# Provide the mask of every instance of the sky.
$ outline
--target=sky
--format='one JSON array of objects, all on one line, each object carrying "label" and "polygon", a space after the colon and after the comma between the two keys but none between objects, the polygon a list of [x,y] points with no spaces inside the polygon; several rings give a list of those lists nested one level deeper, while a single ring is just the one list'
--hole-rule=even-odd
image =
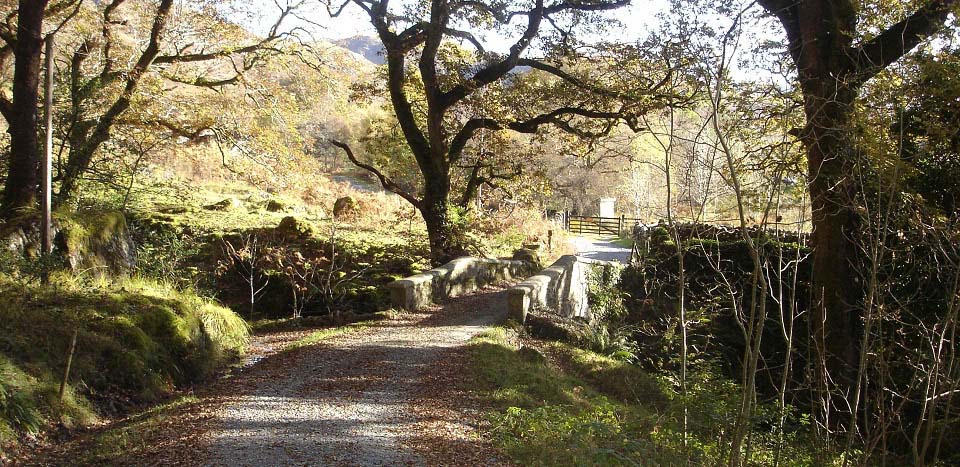
[{"label": "sky", "polygon": [[[359,35],[374,36],[374,31],[365,12],[355,5],[349,5],[338,18],[331,19],[324,8],[320,7],[319,2],[311,2],[301,7],[301,14],[305,19],[292,18],[286,22],[288,28],[301,27],[318,39],[335,40]],[[670,10],[667,0],[640,0],[627,7],[605,14],[621,21],[624,26],[608,33],[626,41],[634,41],[643,36],[650,25],[656,22],[656,14]],[[248,18],[240,21],[258,33],[263,34],[276,17],[277,9],[273,0],[256,0],[248,3],[244,15]],[[517,34],[510,36],[501,31],[495,34],[488,34],[481,39],[489,49],[504,52],[515,41]],[[523,19],[517,18],[512,25],[519,25]],[[395,1],[399,6],[407,2]],[[278,0],[282,4],[285,0]]]},{"label": "sky", "polygon": [[[300,18],[290,18],[285,22],[286,29],[301,28],[315,39],[335,40],[356,36],[376,36],[365,12],[353,3],[347,6],[339,17],[331,19],[319,0],[306,0],[298,11]],[[657,16],[669,14],[671,19],[682,18],[691,12],[671,12],[671,0],[634,0],[627,7],[602,13],[605,17],[615,19],[621,24],[605,31],[603,35],[579,35],[580,39],[590,42],[601,40],[631,43],[642,40],[659,26],[662,20]],[[749,60],[745,50],[766,40],[782,41],[782,30],[771,20],[758,22],[754,19],[748,23],[747,32],[750,37],[744,38],[734,63],[729,66],[735,79],[743,81],[771,81],[781,84],[786,84],[783,76],[774,76],[768,71],[770,64],[754,63]],[[295,2],[300,0],[254,0],[231,2],[246,11],[232,16],[255,33],[264,34],[276,19],[278,12],[277,3]],[[484,31],[473,30],[488,51],[506,53],[519,37],[521,26],[525,24],[525,18],[519,16],[511,23],[511,27]],[[729,16],[713,15],[714,25],[725,30],[732,20]],[[422,0],[391,0],[391,9],[398,9],[403,5]],[[770,60],[777,57],[768,54],[765,59]],[[752,11],[760,13],[759,7],[754,6]]]}]

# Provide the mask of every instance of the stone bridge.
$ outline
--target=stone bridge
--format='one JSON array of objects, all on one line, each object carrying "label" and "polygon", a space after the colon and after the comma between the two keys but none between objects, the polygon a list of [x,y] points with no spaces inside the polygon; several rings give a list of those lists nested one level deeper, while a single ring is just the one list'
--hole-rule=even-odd
[{"label": "stone bridge", "polygon": [[466,294],[491,284],[526,279],[507,290],[509,316],[521,323],[525,322],[528,311],[535,307],[552,308],[567,317],[590,318],[587,296],[590,274],[596,267],[611,268],[622,263],[611,261],[603,261],[575,255],[566,255],[536,274],[536,265],[527,261],[506,260],[472,257],[462,257],[429,271],[392,282],[388,286],[393,306],[398,309],[415,310],[458,296]]}]

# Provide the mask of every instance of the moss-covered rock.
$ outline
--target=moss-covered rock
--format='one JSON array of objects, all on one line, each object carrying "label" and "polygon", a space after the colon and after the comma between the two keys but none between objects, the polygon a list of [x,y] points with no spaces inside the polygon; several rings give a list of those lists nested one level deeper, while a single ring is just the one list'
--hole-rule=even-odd
[{"label": "moss-covered rock", "polygon": [[[136,267],[136,248],[123,213],[116,211],[102,211],[87,210],[78,212],[66,213],[60,212],[54,213],[51,226],[53,238],[54,254],[64,259],[64,265],[75,271],[83,270],[95,275],[128,273]],[[27,258],[36,258],[41,250],[41,230],[39,213],[28,217],[21,217],[4,225],[0,230],[4,249]]]},{"label": "moss-covered rock", "polygon": [[359,206],[356,200],[350,196],[345,196],[337,199],[334,204],[333,211],[334,218],[346,218],[358,215],[359,213]]},{"label": "moss-covered rock", "polygon": [[293,216],[288,216],[283,218],[275,230],[276,233],[282,237],[290,239],[302,239],[311,237],[314,233],[313,227],[309,224]]},{"label": "moss-covered rock", "polygon": [[230,211],[239,209],[243,207],[242,201],[232,197],[228,197],[218,202],[202,206],[204,209],[216,211]]},{"label": "moss-covered rock", "polygon": [[108,273],[119,274],[131,271],[136,267],[136,249],[124,215],[118,211],[84,211],[69,215],[60,216],[61,230],[55,239],[56,245],[63,253],[72,270],[89,269],[97,274]]}]

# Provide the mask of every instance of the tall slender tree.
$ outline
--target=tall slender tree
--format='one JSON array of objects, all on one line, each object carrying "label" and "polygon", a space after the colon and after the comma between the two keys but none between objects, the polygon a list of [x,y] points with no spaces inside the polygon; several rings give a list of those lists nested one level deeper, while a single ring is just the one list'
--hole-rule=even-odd
[{"label": "tall slender tree", "polygon": [[0,111],[8,123],[8,131],[11,137],[9,170],[0,205],[0,216],[8,218],[23,209],[32,207],[36,204],[39,179],[40,149],[38,135],[38,102],[43,40],[42,31],[45,13],[49,0],[20,0],[17,12],[16,37],[8,35],[4,40],[13,47],[14,69],[12,100],[0,97]]}]

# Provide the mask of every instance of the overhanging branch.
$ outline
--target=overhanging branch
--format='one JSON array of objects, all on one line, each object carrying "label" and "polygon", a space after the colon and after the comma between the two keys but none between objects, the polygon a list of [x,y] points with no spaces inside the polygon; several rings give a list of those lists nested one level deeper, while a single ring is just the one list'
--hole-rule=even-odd
[{"label": "overhanging branch", "polygon": [[279,30],[284,21],[301,3],[292,4],[288,3],[282,7],[277,4],[280,9],[280,13],[276,21],[272,24],[268,34],[260,41],[244,46],[235,48],[223,49],[211,52],[185,53],[182,50],[172,55],[158,55],[153,61],[153,63],[162,64],[185,63],[202,62],[239,55],[246,54],[257,51],[264,48],[270,44],[288,36],[288,33],[284,33]]},{"label": "overhanging branch", "polygon": [[457,85],[441,95],[439,102],[442,109],[448,109],[478,89],[501,79],[508,73],[520,65],[521,56],[540,33],[540,27],[544,19],[548,19],[550,15],[566,11],[602,11],[615,9],[628,5],[630,0],[617,0],[611,1],[599,0],[571,1],[559,2],[552,5],[546,6],[543,0],[536,0],[535,6],[528,11],[505,14],[494,9],[484,6],[479,2],[460,2],[459,5],[473,7],[490,14],[506,25],[515,16],[526,16],[528,20],[522,36],[510,47],[508,54],[500,60],[494,62],[476,72],[473,77],[466,82]]},{"label": "overhanging branch", "polygon": [[[533,134],[543,125],[553,125],[568,133],[584,138],[592,139],[608,135],[618,122],[622,122],[635,132],[642,132],[645,128],[641,127],[637,118],[624,111],[607,111],[581,108],[577,107],[561,107],[547,112],[528,119],[504,123],[492,118],[474,118],[469,120],[464,124],[451,141],[448,158],[452,164],[460,159],[469,140],[480,130],[503,130],[507,129],[520,133]],[[608,120],[606,124],[600,132],[592,132],[575,127],[567,118],[577,116],[592,119]]]},{"label": "overhanging branch", "polygon": [[349,145],[340,141],[329,139],[330,143],[344,151],[351,163],[358,167],[370,172],[378,178],[383,188],[400,196],[420,210],[421,204],[420,200],[402,188],[388,177],[371,165],[362,162],[357,159]]},{"label": "overhanging branch", "polygon": [[851,53],[853,72],[857,76],[856,80],[860,85],[911,50],[928,37],[942,28],[948,15],[955,10],[960,0],[931,0],[906,18],[890,27],[882,33],[871,40],[853,49]]}]

